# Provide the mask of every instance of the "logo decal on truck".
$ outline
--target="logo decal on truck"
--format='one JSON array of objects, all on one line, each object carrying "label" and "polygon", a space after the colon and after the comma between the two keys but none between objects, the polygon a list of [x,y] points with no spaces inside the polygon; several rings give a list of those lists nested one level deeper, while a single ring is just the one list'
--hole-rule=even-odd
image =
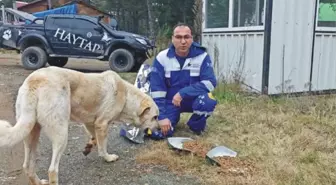
[{"label": "logo decal on truck", "polygon": [[6,40],[9,40],[11,37],[11,30],[9,29],[5,31],[4,32],[2,37]]},{"label": "logo decal on truck", "polygon": [[101,40],[101,41],[108,42],[111,40],[112,40],[112,37],[111,39],[105,31],[104,34]]},{"label": "logo decal on truck", "polygon": [[53,36],[63,41],[65,41],[69,43],[70,44],[74,45],[79,44],[79,47],[82,49],[88,50],[92,52],[94,52],[98,50],[102,49],[102,47],[100,44],[94,43],[88,40],[69,32],[66,32],[66,31],[59,28],[58,28]]},{"label": "logo decal on truck", "polygon": [[92,33],[90,32],[88,32],[86,36],[88,37],[86,38],[91,38],[92,37]]}]

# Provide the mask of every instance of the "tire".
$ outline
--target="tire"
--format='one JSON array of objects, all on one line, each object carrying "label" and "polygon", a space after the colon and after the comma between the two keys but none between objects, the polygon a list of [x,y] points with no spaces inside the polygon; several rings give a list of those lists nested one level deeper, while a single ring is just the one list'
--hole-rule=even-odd
[{"label": "tire", "polygon": [[48,61],[48,64],[51,66],[62,67],[66,65],[68,61],[68,58],[64,57],[50,57]]},{"label": "tire", "polygon": [[115,49],[111,54],[109,58],[109,65],[111,69],[112,70],[116,72],[127,72],[131,71],[131,70],[135,64],[135,61],[133,56],[131,52],[125,49]]},{"label": "tire", "polygon": [[24,68],[30,70],[35,70],[44,67],[47,63],[48,57],[46,53],[42,48],[36,46],[32,46],[27,48],[23,51],[21,58],[21,61]]},{"label": "tire", "polygon": [[139,70],[142,64],[143,63],[136,63],[133,67],[130,72],[135,72],[136,74]]}]

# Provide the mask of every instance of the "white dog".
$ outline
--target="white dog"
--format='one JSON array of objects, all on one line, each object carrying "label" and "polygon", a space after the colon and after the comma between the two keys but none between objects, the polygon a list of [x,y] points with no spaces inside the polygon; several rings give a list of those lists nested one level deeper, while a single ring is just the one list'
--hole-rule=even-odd
[{"label": "white dog", "polygon": [[[159,112],[158,108],[152,98],[121,78],[118,74],[112,71],[108,71],[101,73],[93,73],[87,74],[63,68],[53,67],[47,67],[35,71],[27,77],[19,89],[16,102],[16,123],[14,127],[6,121],[0,121],[0,147],[6,146],[10,147],[24,140],[25,156],[23,167],[28,177],[31,185],[38,185],[43,184],[58,185],[58,168],[61,157],[67,145],[68,137],[68,129],[70,121],[84,123],[86,129],[91,138],[87,146],[89,148],[97,144],[99,156],[103,157],[108,163],[117,160],[119,156],[107,153],[107,132],[109,123],[128,122],[135,123],[143,129],[147,128],[154,129],[158,127],[157,117]],[[52,158],[48,173],[49,180],[40,180],[36,173],[35,165],[36,155],[36,150],[41,130],[45,132],[52,142]],[[90,151],[86,151],[86,155]]]}]

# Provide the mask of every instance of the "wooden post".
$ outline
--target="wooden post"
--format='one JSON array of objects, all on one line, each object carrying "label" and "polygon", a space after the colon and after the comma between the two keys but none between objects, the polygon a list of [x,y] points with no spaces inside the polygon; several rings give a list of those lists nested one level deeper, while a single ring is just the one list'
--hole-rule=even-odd
[{"label": "wooden post", "polygon": [[52,7],[51,0],[48,0],[48,8],[49,10],[53,8]]},{"label": "wooden post", "polygon": [[13,7],[13,9],[17,10],[16,3],[16,1],[13,1],[13,5],[12,3]]},{"label": "wooden post", "polygon": [[3,23],[7,23],[7,21],[5,11],[5,7],[3,3],[1,3],[2,15],[2,19]]}]

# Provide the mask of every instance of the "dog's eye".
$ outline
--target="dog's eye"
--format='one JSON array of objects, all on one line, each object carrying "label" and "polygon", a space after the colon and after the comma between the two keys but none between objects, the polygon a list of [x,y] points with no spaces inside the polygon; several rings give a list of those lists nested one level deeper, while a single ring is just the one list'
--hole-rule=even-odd
[{"label": "dog's eye", "polygon": [[158,116],[154,116],[153,119],[156,120],[158,119]]}]

